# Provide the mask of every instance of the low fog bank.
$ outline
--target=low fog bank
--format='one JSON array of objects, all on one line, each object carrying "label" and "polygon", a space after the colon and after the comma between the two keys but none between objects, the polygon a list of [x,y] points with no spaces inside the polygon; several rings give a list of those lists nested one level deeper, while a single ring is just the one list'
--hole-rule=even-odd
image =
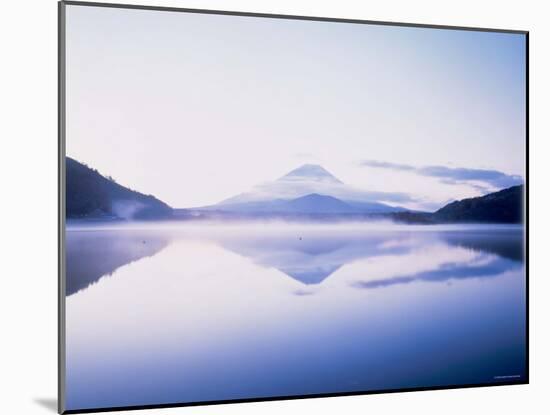
[{"label": "low fog bank", "polygon": [[237,220],[232,221],[222,220],[187,220],[135,221],[113,220],[109,221],[67,220],[66,225],[67,231],[121,230],[147,230],[201,232],[248,232],[275,233],[298,232],[381,232],[404,231],[431,231],[504,230],[523,229],[523,225],[510,224],[408,224],[386,219],[382,220],[360,221],[323,222],[303,221],[288,221],[277,219],[255,221]]}]

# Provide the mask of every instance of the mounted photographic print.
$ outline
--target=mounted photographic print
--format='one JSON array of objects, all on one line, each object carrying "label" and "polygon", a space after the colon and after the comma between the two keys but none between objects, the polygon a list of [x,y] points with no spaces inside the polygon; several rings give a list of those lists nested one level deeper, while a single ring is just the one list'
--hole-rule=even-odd
[{"label": "mounted photographic print", "polygon": [[527,254],[527,32],[90,3],[60,2],[60,289],[59,412],[80,412],[528,383]]}]

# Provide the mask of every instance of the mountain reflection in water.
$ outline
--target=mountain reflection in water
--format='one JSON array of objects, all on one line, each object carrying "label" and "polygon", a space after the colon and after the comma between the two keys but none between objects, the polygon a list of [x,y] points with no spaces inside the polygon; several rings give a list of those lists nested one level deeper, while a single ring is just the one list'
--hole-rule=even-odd
[{"label": "mountain reflection in water", "polygon": [[409,254],[419,247],[445,245],[450,248],[465,249],[487,256],[489,262],[478,264],[472,262],[460,263],[451,262],[443,264],[432,270],[425,270],[418,274],[408,275],[406,269],[402,270],[403,275],[381,281],[357,282],[356,287],[371,288],[416,281],[444,281],[454,278],[483,277],[497,275],[510,267],[520,266],[523,261],[523,234],[520,228],[505,228],[499,231],[483,230],[431,232],[416,232],[412,231],[351,233],[325,232],[285,232],[246,234],[235,234],[215,233],[210,235],[152,230],[106,230],[67,232],[67,295],[73,294],[129,263],[158,254],[174,240],[187,238],[192,239],[206,240],[236,254],[249,259],[255,264],[265,268],[274,268],[291,278],[306,285],[320,284],[346,264],[362,259]]}]

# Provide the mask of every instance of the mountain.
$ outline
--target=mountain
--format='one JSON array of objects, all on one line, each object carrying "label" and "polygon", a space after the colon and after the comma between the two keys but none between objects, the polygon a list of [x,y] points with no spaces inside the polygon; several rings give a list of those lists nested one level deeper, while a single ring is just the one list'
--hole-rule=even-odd
[{"label": "mountain", "polygon": [[305,164],[300,167],[293,170],[285,175],[278,180],[281,181],[290,181],[294,180],[298,181],[307,180],[337,184],[344,184],[334,176],[321,166],[317,165],[309,164]]},{"label": "mountain", "polygon": [[315,193],[289,200],[279,199],[268,201],[215,205],[205,209],[209,210],[215,210],[228,212],[249,213],[358,213],[359,211],[346,203],[336,198],[330,196],[320,195]]},{"label": "mountain", "polygon": [[222,201],[218,204],[194,209],[199,210],[240,213],[267,213],[271,212],[302,213],[358,213],[362,214],[396,212],[406,210],[378,201],[384,198],[384,193],[362,191],[347,185],[321,166],[312,164],[305,164],[293,170],[276,180],[254,186],[249,192],[243,193]]},{"label": "mountain", "polygon": [[392,214],[391,217],[398,221],[410,223],[511,223],[517,224],[522,223],[523,207],[523,199],[524,185],[518,185],[496,192],[488,194],[484,196],[471,198],[455,201],[432,213],[402,212]]},{"label": "mountain", "polygon": [[127,188],[117,183],[113,180],[105,177],[95,170],[67,156],[66,161],[66,218],[107,218],[130,219],[145,219],[162,218],[170,216],[173,208],[151,195],[146,195]]},{"label": "mountain", "polygon": [[433,215],[434,219],[440,222],[483,222],[506,223],[522,223],[523,185],[518,185],[493,193],[480,197],[471,198],[453,202],[436,211]]},{"label": "mountain", "polygon": [[358,211],[353,207],[338,199],[331,196],[320,195],[315,193],[300,197],[286,202],[286,206],[291,212],[310,213],[354,213]]}]

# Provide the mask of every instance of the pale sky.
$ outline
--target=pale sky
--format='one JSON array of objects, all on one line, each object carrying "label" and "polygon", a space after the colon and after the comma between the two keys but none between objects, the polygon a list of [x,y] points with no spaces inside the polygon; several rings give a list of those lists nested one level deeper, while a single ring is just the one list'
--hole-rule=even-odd
[{"label": "pale sky", "polygon": [[411,194],[417,201],[414,208],[433,209],[453,199],[475,196],[520,182],[525,175],[525,35],[480,32],[196,14],[67,5],[67,155],[85,163],[131,188],[155,196],[176,208],[209,205],[249,190],[259,183],[272,181],[305,163],[320,164],[340,180],[357,189]]}]

